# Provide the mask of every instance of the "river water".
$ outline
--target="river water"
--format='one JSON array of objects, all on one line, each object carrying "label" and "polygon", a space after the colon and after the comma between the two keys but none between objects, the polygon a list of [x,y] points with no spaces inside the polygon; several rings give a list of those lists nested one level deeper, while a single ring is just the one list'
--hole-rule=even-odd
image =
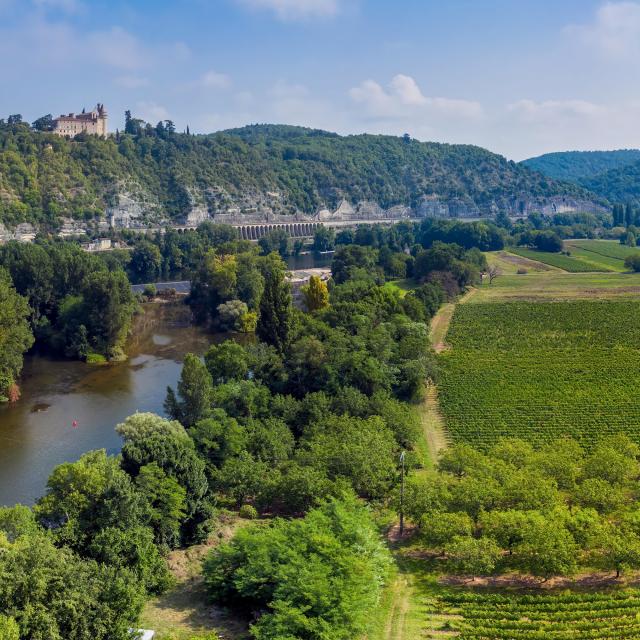
[{"label": "river water", "polygon": [[191,315],[188,306],[179,304],[145,305],[145,314],[136,318],[135,330],[128,346],[129,358],[126,362],[97,366],[75,361],[58,360],[36,355],[26,357],[21,383],[22,397],[16,404],[0,406],[0,505],[31,504],[44,493],[48,476],[55,466],[66,461],[74,461],[87,450],[105,448],[110,453],[116,453],[122,444],[114,426],[136,411],[150,411],[162,414],[167,385],[176,386],[184,354],[190,352],[202,354],[212,342],[220,341],[224,336],[211,334],[191,325]]},{"label": "river water", "polygon": [[[203,354],[211,342],[218,342],[228,336],[209,333],[191,324],[191,315],[187,306],[179,304],[145,305],[145,313],[137,318],[127,350],[129,358],[126,362],[99,366],[35,355],[26,356],[20,385],[22,393],[21,400],[11,405],[0,405],[0,507],[17,503],[32,504],[44,493],[48,476],[56,465],[77,459],[86,451],[103,448],[114,454],[121,448],[121,440],[114,430],[114,426],[136,411],[150,411],[162,414],[167,385],[175,386],[180,373],[184,354],[189,352]],[[287,259],[289,269],[305,269],[330,265],[333,255],[308,253]]]}]

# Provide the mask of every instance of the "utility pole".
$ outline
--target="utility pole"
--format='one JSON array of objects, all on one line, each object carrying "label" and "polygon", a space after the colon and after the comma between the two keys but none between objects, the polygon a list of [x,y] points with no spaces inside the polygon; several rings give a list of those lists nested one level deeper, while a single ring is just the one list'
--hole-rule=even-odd
[{"label": "utility pole", "polygon": [[404,501],[405,479],[405,451],[402,451],[400,456],[401,468],[401,482],[400,505],[400,527],[399,529],[400,535],[402,538],[404,531]]}]

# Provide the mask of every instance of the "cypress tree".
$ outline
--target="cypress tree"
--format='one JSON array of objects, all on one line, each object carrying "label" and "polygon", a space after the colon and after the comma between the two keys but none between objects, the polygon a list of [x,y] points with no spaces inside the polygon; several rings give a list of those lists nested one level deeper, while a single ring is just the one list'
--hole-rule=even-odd
[{"label": "cypress tree", "polygon": [[266,257],[262,266],[265,281],[263,294],[260,303],[260,315],[256,330],[257,335],[262,341],[275,347],[280,353],[284,352],[289,342],[292,323],[292,298],[289,284],[285,280],[285,265],[277,253],[271,253]]}]

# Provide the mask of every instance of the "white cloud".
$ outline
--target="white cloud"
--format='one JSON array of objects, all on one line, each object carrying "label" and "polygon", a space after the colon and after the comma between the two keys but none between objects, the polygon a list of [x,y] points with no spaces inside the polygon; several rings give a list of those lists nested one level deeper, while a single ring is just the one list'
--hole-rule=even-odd
[{"label": "white cloud", "polygon": [[349,95],[355,103],[362,105],[368,115],[375,118],[405,119],[421,115],[436,115],[440,117],[468,118],[473,119],[481,117],[484,112],[479,102],[459,99],[440,97],[428,97],[424,95],[415,80],[410,76],[398,74],[391,81],[386,89],[373,80],[367,80],[349,91]]},{"label": "white cloud", "polygon": [[170,119],[168,110],[164,107],[152,101],[139,101],[136,106],[135,115],[140,118],[152,124],[165,120]]},{"label": "white cloud", "polygon": [[636,57],[640,52],[640,3],[624,1],[622,2],[607,2],[598,9],[591,24],[571,25],[565,28],[565,32],[579,42],[611,58],[627,58]]},{"label": "white cloud", "polygon": [[279,20],[288,21],[304,20],[314,18],[330,18],[335,16],[339,13],[341,8],[339,0],[235,0],[243,5],[253,9],[257,9],[268,10],[274,13]]},{"label": "white cloud", "polygon": [[530,122],[539,122],[554,121],[562,118],[577,119],[592,118],[604,115],[607,110],[605,107],[587,101],[575,99],[573,100],[551,100],[538,102],[530,99],[524,99],[508,105],[507,110],[521,118],[522,120]]},{"label": "white cloud", "polygon": [[199,85],[206,88],[217,89],[225,89],[229,87],[231,83],[231,78],[227,75],[213,70],[209,70],[200,77]]},{"label": "white cloud", "polygon": [[416,105],[420,106],[427,103],[427,99],[422,94],[420,89],[415,81],[412,77],[401,74],[397,74],[391,81],[390,86],[402,104],[409,105]]}]

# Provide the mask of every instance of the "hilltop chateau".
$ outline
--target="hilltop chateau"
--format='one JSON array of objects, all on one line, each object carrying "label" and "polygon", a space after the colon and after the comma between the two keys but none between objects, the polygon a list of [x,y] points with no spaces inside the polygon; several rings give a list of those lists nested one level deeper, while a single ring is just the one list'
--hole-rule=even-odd
[{"label": "hilltop chateau", "polygon": [[84,109],[80,114],[69,113],[68,115],[62,115],[54,120],[54,127],[53,132],[59,135],[73,137],[80,133],[86,133],[107,137],[107,113],[103,104],[98,103],[93,111],[87,113]]}]

